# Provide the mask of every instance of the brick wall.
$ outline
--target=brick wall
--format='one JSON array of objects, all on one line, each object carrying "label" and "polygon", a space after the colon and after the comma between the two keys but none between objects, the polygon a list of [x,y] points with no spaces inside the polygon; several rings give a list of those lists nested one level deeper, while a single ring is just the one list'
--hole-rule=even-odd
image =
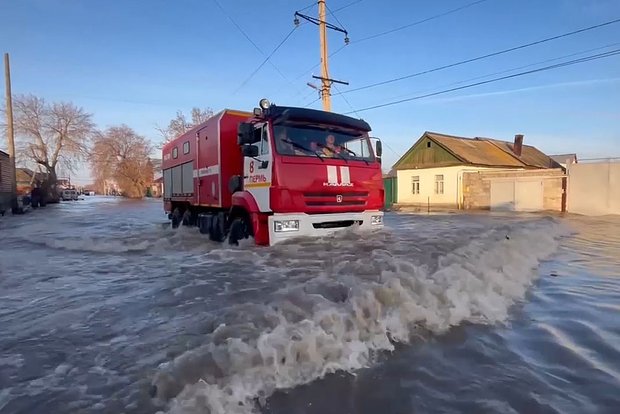
[{"label": "brick wall", "polygon": [[543,187],[543,210],[563,211],[564,205],[564,193],[565,183],[564,172],[560,169],[546,169],[544,170],[518,170],[468,172],[463,174],[463,180],[462,184],[463,192],[463,208],[468,209],[490,209],[491,199],[491,182],[494,180],[522,181],[527,180],[541,180]]}]

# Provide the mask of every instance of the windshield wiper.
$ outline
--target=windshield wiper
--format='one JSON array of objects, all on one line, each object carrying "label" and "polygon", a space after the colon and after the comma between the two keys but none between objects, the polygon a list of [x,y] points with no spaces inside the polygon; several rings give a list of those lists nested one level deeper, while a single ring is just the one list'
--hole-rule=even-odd
[{"label": "windshield wiper", "polygon": [[360,159],[366,163],[366,165],[369,165],[369,163],[365,158],[361,158],[353,151],[343,146],[341,148],[343,149],[354,156],[356,159]]},{"label": "windshield wiper", "polygon": [[318,154],[314,151],[303,146],[289,139],[281,138],[279,139],[290,144],[294,147],[307,152],[312,153],[318,157],[322,162],[324,162],[323,158]]}]

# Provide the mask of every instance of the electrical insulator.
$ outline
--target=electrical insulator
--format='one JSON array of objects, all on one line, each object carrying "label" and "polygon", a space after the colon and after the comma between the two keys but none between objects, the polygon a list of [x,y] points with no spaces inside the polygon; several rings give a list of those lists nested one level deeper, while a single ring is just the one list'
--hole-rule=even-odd
[{"label": "electrical insulator", "polygon": [[348,36],[345,36],[344,42],[345,40],[345,45],[348,45],[350,42],[350,40]]},{"label": "electrical insulator", "polygon": [[296,16],[294,19],[294,25],[297,27],[299,27],[300,23],[299,19]]}]

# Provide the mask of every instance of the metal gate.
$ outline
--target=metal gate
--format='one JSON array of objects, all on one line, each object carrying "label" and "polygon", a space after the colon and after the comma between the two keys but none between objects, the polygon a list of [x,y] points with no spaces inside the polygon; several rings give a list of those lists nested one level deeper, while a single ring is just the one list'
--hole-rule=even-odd
[{"label": "metal gate", "polygon": [[490,206],[491,210],[502,211],[539,211],[543,210],[543,180],[529,180],[525,181],[519,180],[491,180]]},{"label": "metal gate", "polygon": [[393,204],[397,202],[397,181],[396,177],[384,177],[383,181],[384,183],[384,208],[388,211],[393,205]]}]

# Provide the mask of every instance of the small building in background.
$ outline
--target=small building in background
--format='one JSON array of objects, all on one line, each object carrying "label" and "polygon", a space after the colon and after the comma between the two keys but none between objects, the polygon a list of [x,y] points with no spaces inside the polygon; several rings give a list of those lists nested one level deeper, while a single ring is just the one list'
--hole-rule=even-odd
[{"label": "small building in background", "polygon": [[162,160],[159,158],[151,158],[151,163],[153,166],[153,181],[149,187],[147,191],[147,195],[154,197],[162,197],[163,193],[163,179]]},{"label": "small building in background", "polygon": [[397,178],[397,205],[410,206],[422,209],[500,209],[526,211],[549,210],[563,211],[565,207],[565,183],[564,172],[559,164],[533,146],[523,145],[523,135],[516,135],[514,141],[510,142],[487,138],[467,138],[426,131],[409,150],[394,165]]},{"label": "small building in background", "polygon": [[150,187],[150,189],[148,193],[152,197],[160,198],[163,194],[163,175],[160,176],[154,180]]},{"label": "small building in background", "polygon": [[48,173],[39,172],[35,172],[28,168],[16,168],[17,194],[24,195],[29,194],[34,186],[38,183],[43,183],[47,181],[48,177]]},{"label": "small building in background", "polygon": [[11,209],[12,200],[15,195],[13,193],[13,175],[11,172],[10,155],[3,151],[0,151],[0,214],[4,215],[5,212]]},{"label": "small building in background", "polygon": [[575,164],[578,162],[577,159],[577,155],[575,154],[560,154],[558,155],[550,155],[550,157],[553,161],[554,162],[560,165],[565,169],[563,170],[567,170],[569,164]]}]

